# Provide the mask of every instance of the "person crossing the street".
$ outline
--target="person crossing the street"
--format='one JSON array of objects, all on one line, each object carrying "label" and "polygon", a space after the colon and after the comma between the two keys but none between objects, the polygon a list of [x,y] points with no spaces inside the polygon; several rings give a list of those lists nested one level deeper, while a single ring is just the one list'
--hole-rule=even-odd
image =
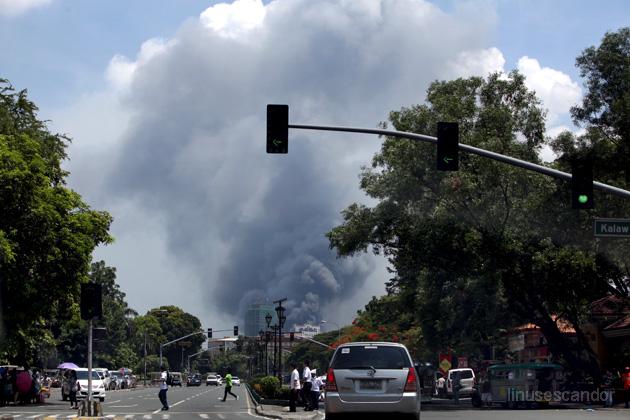
[{"label": "person crossing the street", "polygon": [[222,400],[222,401],[226,401],[226,396],[227,398],[228,393],[233,396],[236,400],[238,400],[238,396],[231,392],[232,386],[232,381],[231,368],[227,368],[227,373],[225,377],[226,384],[225,385],[225,389],[224,396]]},{"label": "person crossing the street", "polygon": [[160,388],[158,396],[160,401],[162,404],[162,411],[166,411],[170,409],[167,402],[168,380],[169,375],[166,369],[161,365],[160,384]]}]

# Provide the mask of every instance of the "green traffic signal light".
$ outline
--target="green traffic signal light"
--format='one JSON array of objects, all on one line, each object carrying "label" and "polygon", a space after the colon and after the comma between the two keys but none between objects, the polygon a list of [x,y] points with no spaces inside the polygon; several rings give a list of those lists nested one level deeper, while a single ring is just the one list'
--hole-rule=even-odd
[{"label": "green traffic signal light", "polygon": [[572,201],[572,208],[577,209],[594,209],[593,186],[593,162],[591,159],[582,159],[577,159],[572,162],[572,175],[571,179]]}]

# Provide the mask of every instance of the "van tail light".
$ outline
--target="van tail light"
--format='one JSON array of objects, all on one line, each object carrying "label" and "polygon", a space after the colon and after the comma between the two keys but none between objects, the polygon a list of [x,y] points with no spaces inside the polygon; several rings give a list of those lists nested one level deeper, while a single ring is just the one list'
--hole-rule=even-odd
[{"label": "van tail light", "polygon": [[326,385],[326,391],[338,392],[337,391],[337,386],[336,382],[333,368],[329,368],[327,372]]},{"label": "van tail light", "polygon": [[417,392],[416,374],[415,369],[414,367],[410,367],[409,370],[404,390],[404,392]]}]

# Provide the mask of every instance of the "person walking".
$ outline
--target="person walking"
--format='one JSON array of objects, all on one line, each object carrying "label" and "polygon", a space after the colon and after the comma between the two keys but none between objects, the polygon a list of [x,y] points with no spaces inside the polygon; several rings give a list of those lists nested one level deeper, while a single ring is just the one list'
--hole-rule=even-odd
[{"label": "person walking", "polygon": [[460,378],[459,371],[454,371],[451,378],[452,382],[452,390],[454,403],[459,406],[459,395],[461,387],[461,382]]},{"label": "person walking", "polygon": [[226,401],[226,396],[227,398],[228,393],[233,396],[236,400],[238,400],[238,396],[231,392],[232,386],[232,381],[231,368],[227,368],[227,373],[225,377],[226,384],[225,385],[224,397],[223,397],[222,401]]},{"label": "person walking", "polygon": [[80,385],[78,381],[76,371],[70,370],[68,375],[69,395],[70,404],[72,409],[78,409],[77,393],[79,390]]},{"label": "person walking", "polygon": [[487,372],[483,371],[481,375],[481,399],[483,408],[492,408],[492,394],[491,383],[488,376]]},{"label": "person walking", "polygon": [[605,394],[604,407],[612,407],[613,403],[613,397],[614,389],[613,385],[614,379],[613,373],[607,369],[602,378],[602,387],[604,390]]},{"label": "person walking", "polygon": [[438,372],[438,377],[436,381],[436,394],[438,398],[444,398],[446,393],[446,379],[445,379],[443,374],[439,373]]},{"label": "person walking", "polygon": [[291,366],[293,369],[291,374],[290,383],[290,393],[289,402],[290,412],[296,412],[296,403],[301,386],[300,385],[300,378],[296,363],[292,362]]},{"label": "person walking", "polygon": [[158,396],[162,406],[161,411],[165,411],[169,410],[167,399],[167,394],[169,383],[169,372],[161,365],[160,383],[160,387]]},{"label": "person walking", "polygon": [[316,370],[311,370],[312,378],[311,385],[312,383],[311,392],[311,406],[313,410],[319,410],[319,400],[321,389],[323,383],[321,379],[316,376]]},{"label": "person walking", "polygon": [[305,406],[304,411],[312,411],[311,401],[311,396],[310,394],[312,386],[312,378],[311,371],[309,367],[310,361],[305,359],[304,366],[302,376],[302,397]]}]

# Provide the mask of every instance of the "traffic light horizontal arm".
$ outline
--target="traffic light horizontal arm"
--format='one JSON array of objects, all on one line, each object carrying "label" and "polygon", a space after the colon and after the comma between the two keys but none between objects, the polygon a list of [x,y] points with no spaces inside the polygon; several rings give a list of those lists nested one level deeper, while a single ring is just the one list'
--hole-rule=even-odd
[{"label": "traffic light horizontal arm", "polygon": [[205,334],[205,331],[201,330],[200,331],[192,333],[168,342],[164,343],[163,343],[159,346],[163,347],[167,345],[171,344],[186,338],[190,337],[194,335],[201,334]]},{"label": "traffic light horizontal arm", "polygon": [[[565,180],[571,180],[572,176],[571,174],[540,165],[487,150],[459,143],[459,150],[485,157],[553,177]],[[289,124],[288,128],[325,131],[348,132],[383,135],[393,137],[404,138],[437,144],[437,138],[432,136],[392,130],[362,128],[350,127],[324,126]],[[625,198],[630,198],[630,191],[599,182],[593,181],[594,188]]]}]

